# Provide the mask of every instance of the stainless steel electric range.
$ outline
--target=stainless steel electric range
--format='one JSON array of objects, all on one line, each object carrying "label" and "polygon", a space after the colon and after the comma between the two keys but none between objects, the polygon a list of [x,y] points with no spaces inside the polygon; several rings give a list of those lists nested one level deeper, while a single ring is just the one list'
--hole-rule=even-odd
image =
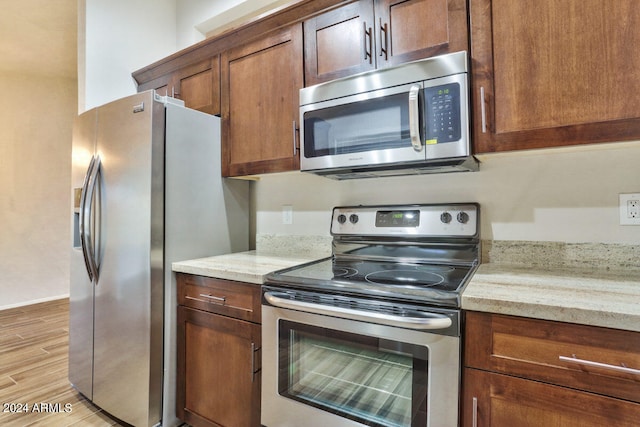
[{"label": "stainless steel electric range", "polygon": [[460,299],[462,291],[478,266],[480,253],[479,222],[479,205],[472,203],[450,204],[334,207],[331,223],[332,257],[269,274],[263,289],[262,325],[262,424],[268,427],[283,426],[456,426],[458,422],[458,398],[460,379]]}]

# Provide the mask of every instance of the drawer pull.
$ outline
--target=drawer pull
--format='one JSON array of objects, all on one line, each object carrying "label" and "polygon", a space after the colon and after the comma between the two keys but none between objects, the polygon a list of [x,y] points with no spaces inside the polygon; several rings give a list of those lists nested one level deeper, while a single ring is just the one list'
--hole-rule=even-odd
[{"label": "drawer pull", "polygon": [[212,303],[224,305],[226,302],[226,297],[218,297],[210,295],[202,294],[198,295],[203,298],[207,298],[207,300],[196,298],[186,295],[185,294],[185,299],[201,302],[208,303]]},{"label": "drawer pull", "polygon": [[593,367],[609,370],[617,372],[629,374],[636,375],[640,376],[640,370],[636,369],[630,368],[623,364],[620,366],[608,364],[586,360],[577,358],[574,354],[572,357],[563,356],[559,356],[559,360],[564,362]]}]

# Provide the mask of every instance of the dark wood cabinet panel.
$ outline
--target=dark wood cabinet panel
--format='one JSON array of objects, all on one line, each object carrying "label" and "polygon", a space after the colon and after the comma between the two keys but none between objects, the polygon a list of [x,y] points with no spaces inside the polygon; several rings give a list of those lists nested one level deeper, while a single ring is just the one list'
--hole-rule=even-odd
[{"label": "dark wood cabinet panel", "polygon": [[374,69],[376,65],[374,54],[375,50],[373,0],[360,0],[314,17],[304,22],[305,82],[307,86],[344,76]]},{"label": "dark wood cabinet panel", "polygon": [[465,426],[483,427],[492,426],[569,426],[592,427],[608,425],[623,426],[635,426],[640,415],[640,333],[635,332],[486,313],[467,312],[465,318],[464,370],[462,415]]},{"label": "dark wood cabinet panel", "polygon": [[544,0],[533,2],[502,0],[470,0],[471,30],[471,56],[473,76],[474,130],[476,152],[488,152],[635,139],[640,138],[640,98],[628,95],[640,91],[640,54],[628,47],[640,44],[640,11],[635,0],[608,1],[604,0],[572,0],[564,1]]},{"label": "dark wood cabinet panel", "polygon": [[528,427],[552,426],[573,427],[600,427],[605,426],[628,427],[637,426],[640,418],[640,404],[524,379],[468,368],[464,370],[463,425],[467,427],[503,427],[507,426]]},{"label": "dark wood cabinet panel", "polygon": [[216,115],[220,115],[220,62],[219,56],[192,64],[186,65],[179,69],[152,79],[148,81],[139,81],[138,91],[154,89],[161,95],[174,97],[184,101],[186,107]]},{"label": "dark wood cabinet panel", "polygon": [[178,310],[178,368],[179,376],[177,401],[179,418],[194,426],[228,426],[247,427],[260,425],[260,358],[261,336],[260,325],[180,306]]},{"label": "dark wood cabinet panel", "polygon": [[302,31],[300,23],[276,31],[254,41],[222,53],[222,155],[224,176],[237,176],[299,169],[297,141],[297,126],[299,90],[303,84]]},{"label": "dark wood cabinet panel", "polygon": [[390,66],[436,55],[459,51],[468,50],[468,38],[467,9],[465,0],[377,0],[375,12],[378,22],[379,41],[378,56],[381,60],[378,66]]},{"label": "dark wood cabinet panel", "polygon": [[195,427],[229,426],[250,427],[260,426],[261,352],[260,300],[260,286],[187,274],[177,273],[178,296],[177,321],[177,352],[176,411],[178,418]]},{"label": "dark wood cabinet panel", "polygon": [[261,323],[261,287],[253,284],[181,273],[175,273],[180,286],[178,288],[178,304],[192,308],[219,314],[256,323]]},{"label": "dark wood cabinet panel", "polygon": [[640,368],[640,333],[581,325],[483,313],[469,312],[466,316],[466,341],[464,357],[465,366],[509,374],[635,401],[640,403],[640,374],[634,375],[602,367],[592,367],[562,358],[570,358],[595,362],[615,367],[625,366]]},{"label": "dark wood cabinet panel", "polygon": [[368,70],[390,66],[435,55],[468,49],[467,9],[465,0],[359,0],[304,21],[305,47],[305,85],[311,85]]},{"label": "dark wood cabinet panel", "polygon": [[220,115],[220,59],[218,55],[210,60],[183,70],[175,76],[175,85],[177,89],[176,97],[185,101],[185,106],[194,109],[215,115]]}]

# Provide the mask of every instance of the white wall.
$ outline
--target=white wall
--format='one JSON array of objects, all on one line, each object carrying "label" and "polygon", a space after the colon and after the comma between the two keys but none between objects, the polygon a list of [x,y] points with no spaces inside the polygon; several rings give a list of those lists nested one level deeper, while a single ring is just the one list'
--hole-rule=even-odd
[{"label": "white wall", "polygon": [[[337,205],[360,204],[468,202],[481,203],[482,221],[481,235],[483,239],[545,241],[580,243],[592,242],[638,244],[640,240],[640,226],[620,226],[618,214],[618,193],[640,192],[640,142],[592,146],[575,150],[553,150],[535,151],[504,155],[483,156],[479,172],[338,181],[302,173],[294,173],[263,176],[254,186],[256,210],[256,231],[260,234],[328,235],[331,208]],[[282,205],[292,205],[294,210],[294,224],[282,225]]]},{"label": "white wall", "polygon": [[[177,49],[179,50],[194,44],[204,39],[206,31],[201,31],[197,28],[205,21],[231,8],[243,3],[243,0],[176,0],[176,8],[177,14],[176,18],[177,24]],[[254,3],[260,3],[255,0],[250,0]]]},{"label": "white wall", "polygon": [[79,37],[83,37],[78,57],[79,63],[79,111],[81,112],[136,92],[136,84],[131,76],[132,72],[174,53],[176,49],[176,0],[80,0],[80,11],[84,11],[84,23],[81,16]]},{"label": "white wall", "polygon": [[[246,15],[281,0],[79,0],[79,69],[78,74],[79,108],[81,112],[136,92],[136,85],[131,73],[204,39],[206,32],[223,23],[209,19],[226,12],[231,20],[239,13]],[[228,12],[236,8],[238,12]]]},{"label": "white wall", "polygon": [[67,296],[69,291],[70,215],[70,199],[71,139],[73,119],[76,115],[77,83],[75,78],[21,73],[0,73],[0,80],[4,82],[3,101],[0,105],[0,309]]}]

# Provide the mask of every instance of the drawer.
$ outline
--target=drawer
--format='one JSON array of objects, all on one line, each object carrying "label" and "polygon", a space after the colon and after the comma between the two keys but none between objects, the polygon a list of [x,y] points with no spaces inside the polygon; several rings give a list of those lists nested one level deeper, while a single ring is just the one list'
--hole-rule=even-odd
[{"label": "drawer", "polygon": [[258,285],[181,273],[176,273],[178,298],[178,304],[180,305],[256,323],[261,323],[261,287]]},{"label": "drawer", "polygon": [[465,341],[464,360],[465,366],[536,380],[634,401],[640,403],[640,333],[635,332],[485,313],[467,312],[465,324]]}]

